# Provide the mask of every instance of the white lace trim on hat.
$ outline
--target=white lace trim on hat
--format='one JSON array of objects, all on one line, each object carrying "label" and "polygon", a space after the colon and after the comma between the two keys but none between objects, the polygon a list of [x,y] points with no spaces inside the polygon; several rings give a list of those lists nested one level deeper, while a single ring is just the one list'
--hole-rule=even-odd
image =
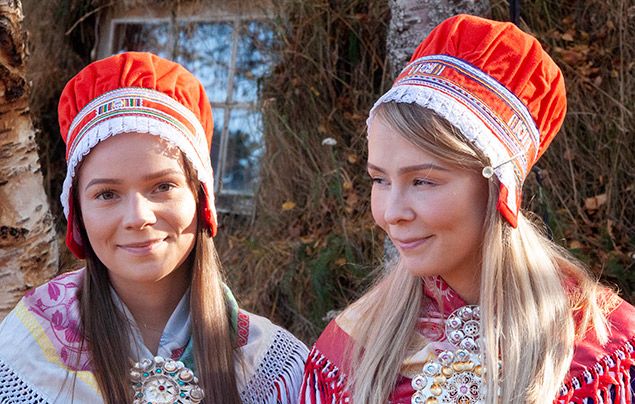
[{"label": "white lace trim on hat", "polygon": [[[199,181],[205,184],[209,190],[210,206],[214,207],[213,182],[213,173],[210,156],[207,152],[207,145],[193,145],[188,139],[192,139],[192,134],[184,133],[174,126],[149,116],[139,115],[116,116],[110,119],[104,120],[89,129],[81,138],[68,159],[68,167],[60,199],[64,209],[64,214],[68,219],[71,187],[77,166],[82,160],[99,142],[119,134],[136,132],[158,136],[181,150],[191,163],[196,171]],[[195,147],[199,149],[197,153]]]}]

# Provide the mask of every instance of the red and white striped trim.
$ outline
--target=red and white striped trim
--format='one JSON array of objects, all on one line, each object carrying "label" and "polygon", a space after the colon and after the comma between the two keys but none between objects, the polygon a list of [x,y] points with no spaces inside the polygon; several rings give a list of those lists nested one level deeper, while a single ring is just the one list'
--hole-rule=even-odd
[{"label": "red and white striped trim", "polygon": [[116,135],[134,132],[158,136],[180,149],[196,170],[198,179],[208,189],[209,205],[215,223],[216,217],[213,200],[213,172],[209,150],[203,128],[193,112],[172,98],[158,91],[144,88],[128,87],[114,90],[101,95],[82,108],[70,125],[67,137],[67,174],[63,184],[61,199],[65,216],[69,218],[69,210],[72,184],[76,169],[81,161],[99,142]]}]

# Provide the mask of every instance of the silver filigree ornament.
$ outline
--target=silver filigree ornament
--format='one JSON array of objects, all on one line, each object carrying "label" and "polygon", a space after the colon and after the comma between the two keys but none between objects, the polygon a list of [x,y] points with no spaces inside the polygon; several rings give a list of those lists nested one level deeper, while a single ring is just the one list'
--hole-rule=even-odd
[{"label": "silver filigree ornament", "polygon": [[134,393],[134,399],[133,404],[193,404],[200,403],[204,397],[203,391],[198,385],[198,377],[180,361],[167,360],[160,356],[156,356],[152,360],[148,359],[135,363],[130,372],[130,376]]},{"label": "silver filigree ornament", "polygon": [[480,335],[480,315],[479,306],[464,306],[454,311],[445,322],[445,334],[448,341],[453,345],[454,349],[440,352],[435,359],[424,363],[420,374],[414,377],[411,383],[415,392],[411,399],[411,404],[483,404],[485,399],[485,388],[482,377],[486,371],[481,364],[481,357],[478,342]]}]

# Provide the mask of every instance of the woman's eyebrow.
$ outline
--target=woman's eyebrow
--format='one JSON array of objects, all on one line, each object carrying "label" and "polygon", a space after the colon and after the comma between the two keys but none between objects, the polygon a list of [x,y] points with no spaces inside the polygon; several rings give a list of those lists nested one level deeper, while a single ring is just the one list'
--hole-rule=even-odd
[{"label": "woman's eyebrow", "polygon": [[[169,175],[179,175],[184,176],[184,173],[174,169],[166,169],[153,173],[143,176],[142,179],[143,181],[147,181],[162,177]],[[124,181],[120,179],[106,178],[94,178],[86,185],[85,190],[86,190],[91,186],[101,184],[120,184]]]},{"label": "woman's eyebrow", "polygon": [[186,175],[182,172],[174,169],[167,169],[160,171],[143,176],[142,180],[146,181],[151,180],[165,176],[170,175],[179,175],[184,176]]},{"label": "woman's eyebrow", "polygon": [[384,172],[384,170],[377,166],[371,163],[367,163],[367,170],[372,170],[382,172]]},{"label": "woman's eyebrow", "polygon": [[103,184],[120,184],[124,181],[118,179],[104,178],[97,178],[93,179],[86,185],[85,190],[94,185]]},{"label": "woman's eyebrow", "polygon": [[432,170],[445,171],[449,171],[447,168],[437,165],[433,163],[425,163],[423,164],[415,165],[403,167],[401,167],[398,171],[399,174],[409,173],[410,172],[424,170]]},{"label": "woman's eyebrow", "polygon": [[[425,163],[423,164],[401,167],[398,171],[399,174],[409,173],[410,172],[424,170],[429,170],[450,171],[446,168],[432,163]],[[373,170],[381,172],[384,172],[384,170],[377,166],[371,163],[367,163],[367,167],[369,170]]]}]

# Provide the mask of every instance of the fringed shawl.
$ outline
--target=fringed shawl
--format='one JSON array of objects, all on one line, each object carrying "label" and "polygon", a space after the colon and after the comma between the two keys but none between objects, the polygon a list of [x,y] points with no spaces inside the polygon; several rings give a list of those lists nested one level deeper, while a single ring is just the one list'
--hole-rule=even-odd
[{"label": "fringed shawl", "polygon": [[[635,404],[635,308],[627,303],[622,301],[607,317],[610,327],[610,341],[603,346],[599,345],[592,331],[576,343],[571,367],[553,404]],[[350,392],[347,387],[348,373],[345,357],[347,346],[352,340],[349,331],[355,319],[355,314],[339,317],[330,323],[312,348],[306,364],[300,399],[300,403],[312,404],[331,403],[351,403]],[[452,311],[466,304],[439,277],[425,282],[424,292],[427,297],[417,327],[418,334],[430,342],[420,351],[406,359],[400,370],[396,386],[388,401],[392,404],[410,404],[414,390],[411,385],[414,368],[421,369],[421,364],[435,350],[442,349],[446,339],[443,330],[445,320]],[[443,310],[436,302],[441,297]]]},{"label": "fringed shawl", "polygon": [[[95,403],[103,401],[94,376],[91,371],[89,355],[81,341],[78,295],[84,272],[80,270],[62,275],[28,293],[0,325],[0,403],[51,403],[56,402]],[[228,288],[226,294],[233,328],[236,332],[237,343],[241,359],[235,365],[238,386],[242,403],[292,404],[297,402],[304,364],[308,349],[291,334],[261,317],[239,309]],[[189,299],[183,298],[170,318],[161,338],[158,355],[183,362],[194,370],[189,311]],[[133,360],[137,361],[149,355],[132,317],[115,295],[131,325],[131,343],[133,347]]]}]

